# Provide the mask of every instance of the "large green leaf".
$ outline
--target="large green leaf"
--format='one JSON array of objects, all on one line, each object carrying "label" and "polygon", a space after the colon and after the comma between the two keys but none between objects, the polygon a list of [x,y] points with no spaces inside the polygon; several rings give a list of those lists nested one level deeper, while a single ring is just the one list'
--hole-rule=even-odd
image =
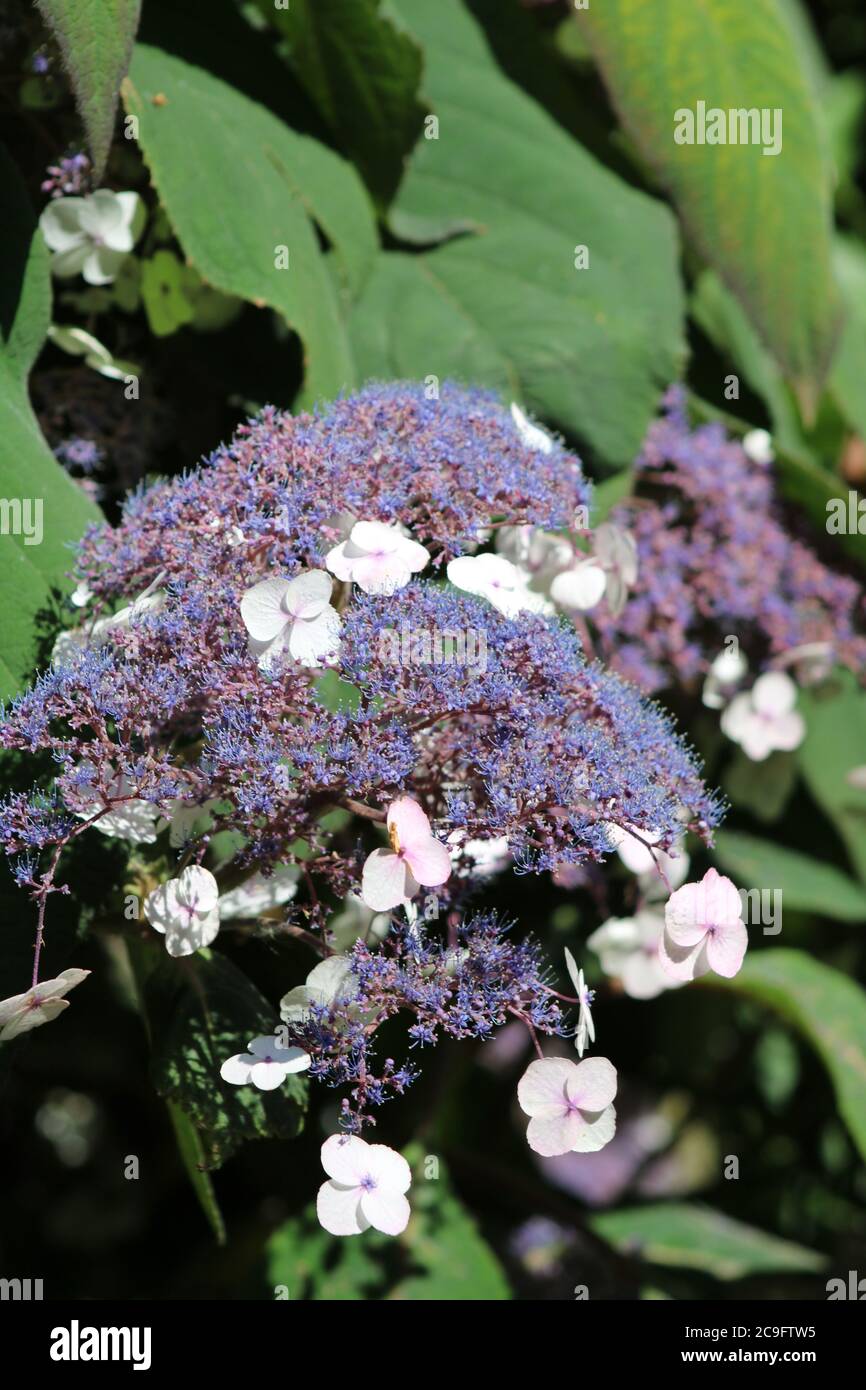
[{"label": "large green leaf", "polygon": [[[690,304],[692,316],[705,333],[766,404],[771,419],[779,489],[786,498],[804,508],[820,533],[826,531],[827,503],[840,495],[839,476],[825,467],[820,456],[806,437],[794,398],[783,377],[778,363],[764,346],[740,304],[713,271],[700,274]],[[828,385],[842,407],[856,410],[858,362],[863,353],[859,337],[863,316],[856,307],[847,320]],[[856,533],[838,536],[839,545],[862,564],[866,562],[866,537]]]},{"label": "large green leaf", "polygon": [[[278,310],[299,335],[305,347],[308,395],[331,396],[355,381],[342,315],[343,303],[360,290],[375,254],[376,236],[369,199],[354,169],[327,147],[286,127],[275,115],[209,73],[155,47],[138,44],[122,91],[127,110],[138,118],[140,143],[155,185],[188,258],[207,282],[223,292]],[[337,274],[336,283],[321,247],[317,225],[331,242]],[[288,268],[283,268],[282,248],[288,249]]]},{"label": "large green leaf", "polygon": [[199,1203],[218,1244],[225,1244],[226,1236],[225,1226],[210,1174],[204,1170],[206,1159],[199,1132],[180,1106],[176,1102],[168,1101],[168,1109],[174,1130],[181,1159]]},{"label": "large green leaf", "polygon": [[90,147],[97,181],[101,178],[111,143],[120,84],[127,71],[140,16],[141,0],[37,0],[38,7],[58,42],[69,74]]},{"label": "large green leaf", "polygon": [[[439,123],[438,139],[419,139],[390,215],[390,226],[401,239],[422,243],[462,230],[464,234],[418,256],[391,254],[382,257],[353,322],[353,337],[363,375],[466,377],[519,397],[546,420],[588,442],[608,464],[625,465],[634,457],[664,386],[679,373],[683,356],[683,311],[675,226],[667,209],[609,173],[498,68],[478,25],[458,0],[394,0],[391,7],[425,50],[424,92]],[[575,247],[588,247],[589,269],[575,269]]]},{"label": "large green leaf", "polygon": [[776,1011],[800,1031],[818,1052],[833,1081],[838,1109],[862,1155],[866,1158],[866,995],[860,986],[846,976],[803,952],[771,947],[748,955],[738,975],[729,982],[713,981],[723,987],[743,993]]},{"label": "large green leaf", "polygon": [[[808,413],[814,410],[838,332],[839,300],[832,273],[830,244],[832,172],[819,109],[790,27],[773,0],[696,0],[607,0],[576,12],[627,132],[674,199],[695,246],[738,297],[767,345],[784,367]],[[677,111],[696,111],[700,101],[706,110],[782,112],[781,148],[776,155],[765,155],[765,143],[677,143],[674,137]]]},{"label": "large green leaf", "polygon": [[807,734],[797,753],[801,771],[813,796],[832,822],[843,840],[861,880],[866,884],[866,789],[850,784],[849,774],[854,768],[866,766],[866,694],[850,672],[839,670],[831,681],[801,692],[799,707],[807,721]]},{"label": "large green leaf", "polygon": [[765,1273],[799,1273],[817,1271],[827,1263],[823,1255],[750,1226],[706,1207],[678,1202],[664,1202],[645,1206],[601,1213],[591,1218],[592,1229],[624,1254],[639,1257],[651,1264],[699,1270],[722,1280],[732,1280]]},{"label": "large green leaf", "polygon": [[842,921],[866,923],[866,890],[836,867],[759,837],[733,831],[718,831],[715,837],[715,854],[722,865],[734,878],[738,887],[782,891],[782,911],[789,909],[811,912]]},{"label": "large green leaf", "polygon": [[245,1052],[251,1038],[274,1032],[274,1011],[253,984],[231,961],[216,952],[202,951],[183,961],[162,958],[158,965],[139,972],[143,977],[142,994],[152,1052],[152,1073],[157,1092],[178,1105],[199,1133],[202,1168],[217,1168],[244,1142],[258,1138],[292,1138],[299,1132],[306,1100],[306,1085],[292,1074],[278,1090],[264,1093],[253,1086],[233,1086],[221,1080],[220,1067],[228,1057]]},{"label": "large green leaf", "polygon": [[[89,522],[100,519],[100,512],[50,454],[31,408],[27,392],[27,376],[46,336],[51,310],[51,292],[48,255],[20,177],[4,151],[0,148],[0,174],[5,192],[4,214],[0,228],[3,274],[0,283],[0,417],[3,445],[0,457],[0,496],[4,501],[3,526],[10,534],[0,534],[0,610],[4,615],[0,644],[0,698],[14,694],[32,670],[40,651],[40,617],[53,610],[53,591],[70,589],[64,577],[71,565],[69,543],[79,538]],[[30,535],[14,534],[16,505],[21,507],[21,521],[26,521],[25,501],[30,503]],[[41,541],[36,525],[41,504]]]},{"label": "large green leaf", "polygon": [[417,96],[423,58],[419,47],[381,11],[380,0],[295,0],[289,7],[276,9],[271,0],[259,0],[261,10],[286,38],[287,56],[294,72],[319,109],[342,148],[357,166],[372,191],[382,202],[387,204],[402,176],[404,159],[420,132],[425,112]]}]

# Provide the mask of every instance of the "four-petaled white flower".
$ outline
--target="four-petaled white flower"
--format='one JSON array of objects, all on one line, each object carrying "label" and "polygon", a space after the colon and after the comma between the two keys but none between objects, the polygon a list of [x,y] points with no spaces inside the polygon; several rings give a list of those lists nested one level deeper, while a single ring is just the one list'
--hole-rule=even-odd
[{"label": "four-petaled white flower", "polygon": [[60,973],[56,978],[40,982],[26,992],[0,1001],[0,1041],[5,1041],[54,1019],[70,1005],[63,996],[89,976],[91,971],[77,968],[68,968]]},{"label": "four-petaled white flower", "polygon": [[529,448],[545,453],[551,453],[554,447],[554,441],[547,431],[532,422],[516,402],[512,402],[510,408],[512,418],[522,443]]},{"label": "four-petaled white flower", "polygon": [[578,968],[571,952],[566,948],[564,952],[568,972],[575,990],[579,1005],[578,1023],[575,1035],[575,1046],[581,1058],[586,1048],[588,1040],[592,1044],[595,1040],[595,1031],[590,1008],[594,998],[594,992],[586,988],[583,970]]},{"label": "four-petaled white flower", "polygon": [[450,561],[447,566],[447,577],[458,589],[487,599],[504,617],[513,618],[523,611],[542,612],[547,606],[544,597],[529,588],[527,575],[501,555],[486,553],[478,556],[461,556]]},{"label": "four-petaled white flower", "polygon": [[325,559],[326,568],[343,582],[355,582],[366,594],[389,595],[406,586],[412,575],[424,569],[429,561],[429,552],[424,546],[405,535],[400,527],[377,522],[359,521],[352,528],[349,538],[329,551]]},{"label": "four-petaled white flower", "polygon": [[434,887],[445,883],[451,874],[451,860],[448,848],[432,835],[428,818],[418,803],[410,797],[401,797],[388,807],[387,826],[392,849],[377,849],[368,856],[363,869],[361,895],[365,904],[376,912],[384,912],[407,902],[419,891],[421,886]]},{"label": "four-petaled white flower", "polygon": [[775,750],[791,751],[797,748],[805,736],[806,728],[804,718],[795,708],[797,689],[793,681],[784,672],[768,672],[758,678],[750,691],[736,695],[724,711],[720,721],[722,730],[731,740],[739,744],[748,757],[755,761],[763,761]]},{"label": "four-petaled white flower", "polygon": [[263,580],[245,592],[241,601],[241,615],[250,638],[250,647],[262,669],[270,669],[280,655],[287,650],[292,659],[306,667],[318,667],[338,650],[341,618],[329,602],[333,587],[332,579],[322,570],[303,571],[292,579],[272,578]]},{"label": "four-petaled white flower", "polygon": [[740,896],[732,881],[711,868],[700,882],[686,884],[673,893],[665,906],[665,925],[659,948],[661,965],[674,980],[689,981],[711,970],[726,978],[734,977],[741,967],[748,944],[748,934],[742,915],[743,909]]},{"label": "four-petaled white flower", "polygon": [[336,954],[322,960],[310,971],[303,986],[296,986],[285,994],[280,1002],[280,1017],[288,1023],[300,1022],[308,1017],[311,1004],[325,1007],[336,1001],[347,1004],[358,991],[359,983],[351,968],[351,959],[346,955]]},{"label": "four-petaled white flower", "polygon": [[356,1136],[333,1135],[322,1144],[321,1161],[329,1179],[319,1189],[317,1200],[318,1220],[324,1229],[336,1236],[357,1235],[372,1227],[385,1234],[395,1236],[405,1231],[411,1212],[406,1194],[411,1184],[411,1169],[402,1155],[382,1144],[370,1144]]},{"label": "four-petaled white flower", "polygon": [[592,933],[587,940],[588,947],[597,953],[604,973],[619,979],[626,994],[635,999],[650,999],[675,986],[675,981],[669,977],[660,960],[661,939],[664,928],[664,918],[659,905],[639,911],[632,918],[610,918]]},{"label": "four-petaled white flower", "polygon": [[145,915],[156,931],[165,935],[167,952],[174,957],[183,957],[209,945],[219,933],[220,919],[218,886],[215,878],[207,869],[193,865],[184,869],[178,877],[167,881],[148,895],[144,904]]},{"label": "four-petaled white flower", "polygon": [[144,210],[137,193],[101,189],[90,195],[56,199],[49,203],[40,216],[40,225],[46,243],[52,252],[51,270],[60,278],[68,278],[80,273],[90,285],[106,285],[114,280],[124,259],[132,250],[143,226]]},{"label": "four-petaled white flower", "polygon": [[617,1072],[608,1059],[596,1057],[576,1063],[560,1058],[539,1059],[532,1062],[518,1084],[518,1101],[522,1110],[530,1117],[526,1138],[531,1149],[545,1158],[572,1152],[586,1153],[599,1151],[615,1136],[616,1114],[613,1104],[617,1089]]},{"label": "four-petaled white flower", "polygon": [[234,1085],[244,1085],[251,1084],[264,1091],[274,1090],[282,1084],[288,1075],[298,1073],[308,1069],[311,1063],[311,1057],[298,1047],[284,1047],[277,1035],[255,1037],[248,1045],[247,1052],[231,1056],[221,1066],[220,1075],[223,1080]]},{"label": "four-petaled white flower", "polygon": [[738,647],[734,649],[726,647],[712,660],[703,686],[702,701],[707,708],[722,709],[733,694],[736,687],[744,678],[749,668],[746,659]]}]

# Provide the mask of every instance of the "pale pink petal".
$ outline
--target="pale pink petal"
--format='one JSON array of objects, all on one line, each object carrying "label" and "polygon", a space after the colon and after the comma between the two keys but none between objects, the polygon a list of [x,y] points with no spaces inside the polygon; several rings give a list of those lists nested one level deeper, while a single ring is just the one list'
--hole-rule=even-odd
[{"label": "pale pink petal", "polygon": [[352,579],[364,592],[374,595],[389,595],[406,586],[412,573],[398,552],[379,555],[366,555],[352,562]]},{"label": "pale pink petal", "polygon": [[403,852],[415,879],[423,886],[434,887],[445,883],[450,876],[452,867],[450,855],[445,845],[431,837],[425,842]]},{"label": "pale pink petal", "polygon": [[317,1197],[317,1215],[320,1225],[331,1234],[337,1236],[348,1236],[360,1234],[369,1228],[370,1222],[361,1209],[361,1193],[357,1187],[346,1187],[332,1181],[327,1181],[320,1187]]},{"label": "pale pink petal", "polygon": [[403,562],[410,571],[414,573],[422,571],[426,566],[430,558],[429,551],[421,544],[408,537],[400,536],[396,550]]},{"label": "pale pink petal", "polygon": [[611,1105],[598,1114],[579,1112],[579,1123],[572,1146],[572,1150],[579,1153],[597,1152],[613,1139],[616,1128],[616,1109]]},{"label": "pale pink petal", "polygon": [[401,1154],[386,1145],[380,1144],[367,1144],[367,1171],[380,1186],[389,1188],[399,1193],[407,1192],[411,1184],[411,1170],[407,1161]]},{"label": "pale pink petal", "polygon": [[519,1106],[529,1116],[548,1115],[556,1111],[563,1113],[568,1106],[567,1084],[579,1067],[576,1063],[561,1058],[545,1058],[532,1061],[518,1083],[517,1094]]},{"label": "pale pink petal", "polygon": [[404,539],[400,530],[396,527],[379,522],[360,521],[353,526],[350,536],[351,545],[360,552],[386,555],[396,553]]},{"label": "pale pink petal", "polygon": [[738,918],[718,926],[709,934],[706,945],[706,952],[710,967],[719,975],[729,979],[735,976],[741,968],[748,945],[748,931],[742,920]]},{"label": "pale pink petal", "polygon": [[283,578],[271,578],[262,581],[246,591],[241,600],[241,615],[248,633],[258,642],[270,642],[277,637],[289,621],[283,602],[289,587],[289,581]]},{"label": "pale pink petal", "polygon": [[690,981],[707,972],[710,968],[706,951],[706,936],[702,936],[698,943],[688,946],[680,945],[672,940],[667,930],[662,933],[659,945],[659,960],[666,973],[674,980],[681,982]]},{"label": "pale pink petal", "polygon": [[220,1071],[221,1078],[228,1083],[235,1085],[245,1085],[249,1083],[251,1070],[257,1061],[253,1055],[248,1054],[237,1054],[227,1059],[222,1065]]},{"label": "pale pink petal", "polygon": [[422,844],[431,837],[430,821],[417,801],[411,797],[403,796],[391,803],[387,812],[387,824],[389,833],[396,836],[396,849],[410,849],[417,844]]},{"label": "pale pink petal", "polygon": [[700,942],[705,935],[707,923],[703,914],[704,898],[700,884],[690,883],[684,885],[672,894],[665,906],[665,923],[667,932],[674,943],[682,947],[690,947]]},{"label": "pale pink petal", "polygon": [[603,1057],[595,1057],[584,1060],[577,1064],[566,1084],[568,1099],[582,1111],[598,1112],[610,1105],[616,1096],[617,1088],[617,1071],[609,1060]]},{"label": "pale pink petal", "polygon": [[347,553],[349,542],[342,542],[328,552],[325,558],[325,566],[335,577],[344,582],[350,582],[352,578],[352,568],[354,561],[352,555]]},{"label": "pale pink petal", "polygon": [[772,727],[772,736],[774,748],[785,751],[791,751],[799,747],[806,735],[806,725],[802,715],[796,710],[774,719]]},{"label": "pale pink petal", "polygon": [[753,761],[764,761],[775,749],[775,721],[766,720],[754,714],[744,729],[739,739],[740,745],[748,758]]},{"label": "pale pink petal", "polygon": [[314,620],[297,619],[291,625],[288,641],[288,649],[291,657],[305,667],[313,668],[321,664],[324,659],[338,650],[341,621],[338,612],[328,605]]},{"label": "pale pink petal", "polygon": [[0,1026],[6,1023],[18,1013],[29,999],[29,992],[10,997],[0,1002]]},{"label": "pale pink petal", "polygon": [[720,725],[722,730],[733,742],[740,742],[745,733],[754,721],[754,714],[749,693],[737,694],[721,714]]},{"label": "pale pink petal", "polygon": [[563,1110],[558,1114],[536,1114],[530,1119],[527,1129],[527,1142],[533,1151],[545,1157],[555,1157],[573,1150],[584,1125],[584,1118],[578,1110]]},{"label": "pale pink petal", "polygon": [[751,692],[752,707],[761,715],[777,717],[789,713],[795,706],[797,694],[796,686],[789,676],[782,672],[769,672],[757,678]]},{"label": "pale pink petal", "polygon": [[368,1157],[369,1145],[357,1136],[344,1136],[336,1133],[323,1142],[321,1149],[321,1163],[328,1177],[345,1186],[358,1186],[368,1170]]},{"label": "pale pink petal", "polygon": [[295,619],[311,620],[320,615],[329,602],[333,588],[333,580],[324,570],[312,570],[298,575],[288,582],[282,604],[285,613]]},{"label": "pale pink petal", "polygon": [[407,865],[398,855],[387,849],[377,849],[370,854],[364,864],[360,896],[367,907],[376,912],[386,912],[399,905],[412,895],[407,880]]},{"label": "pale pink petal", "polygon": [[165,931],[166,949],[171,956],[179,958],[191,955],[196,951],[210,945],[219,933],[220,921],[218,908],[214,908],[206,913],[194,913],[190,920],[182,921],[173,920],[167,923]]},{"label": "pale pink petal", "polygon": [[41,998],[59,997],[66,994],[71,989],[84,981],[91,972],[80,968],[67,968],[54,979],[41,982],[36,987]]},{"label": "pale pink petal", "polygon": [[709,926],[735,921],[742,916],[742,905],[738,891],[730,878],[719,874],[717,870],[710,868],[698,886],[699,896],[703,894],[701,918]]},{"label": "pale pink petal", "polygon": [[374,1228],[385,1234],[393,1236],[401,1234],[407,1226],[411,1213],[409,1202],[402,1193],[383,1187],[378,1187],[371,1190],[362,1192],[360,1203],[362,1214]]}]

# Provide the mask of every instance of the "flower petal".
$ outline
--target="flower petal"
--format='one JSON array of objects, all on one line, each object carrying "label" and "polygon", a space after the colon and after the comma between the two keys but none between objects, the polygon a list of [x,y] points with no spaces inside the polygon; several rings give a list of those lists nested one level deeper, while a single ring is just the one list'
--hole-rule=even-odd
[{"label": "flower petal", "polygon": [[699,941],[691,945],[681,945],[672,939],[666,928],[659,941],[659,960],[666,973],[671,979],[681,982],[691,981],[710,970],[706,949],[706,936],[702,936]]},{"label": "flower petal", "polygon": [[382,848],[372,852],[365,862],[362,875],[361,896],[364,903],[375,912],[388,911],[398,906],[411,896],[407,865],[398,855],[389,850]]},{"label": "flower petal", "polygon": [[384,1144],[368,1144],[366,1157],[367,1171],[376,1181],[379,1186],[389,1188],[399,1193],[404,1193],[409,1189],[412,1179],[410,1166],[405,1158],[397,1151]]},{"label": "flower petal", "polygon": [[568,1098],[583,1112],[597,1112],[603,1110],[613,1102],[617,1092],[617,1072],[612,1063],[605,1057],[593,1057],[580,1062],[574,1068],[570,1078],[566,1084]]},{"label": "flower petal", "polygon": [[405,1230],[411,1215],[410,1205],[406,1197],[400,1192],[384,1187],[378,1187],[369,1191],[363,1191],[360,1202],[361,1212],[374,1228],[387,1235],[397,1236]]},{"label": "flower petal", "polygon": [[246,628],[251,637],[258,642],[271,642],[279,635],[289,622],[289,616],[283,605],[290,583],[285,578],[271,578],[262,581],[245,592],[240,605],[241,615]]},{"label": "flower petal", "polygon": [[544,1157],[556,1157],[573,1150],[584,1125],[584,1117],[576,1110],[562,1110],[556,1114],[533,1115],[527,1128],[527,1142],[533,1151]]},{"label": "flower petal", "polygon": [[358,1136],[347,1136],[336,1134],[324,1141],[321,1148],[321,1163],[327,1175],[342,1185],[358,1186],[368,1170],[368,1151],[370,1146]]},{"label": "flower petal", "polygon": [[576,1129],[575,1140],[572,1146],[573,1151],[580,1153],[597,1152],[613,1139],[616,1129],[616,1110],[611,1104],[602,1111],[597,1113],[579,1112],[580,1122]]},{"label": "flower petal", "polygon": [[790,677],[783,672],[770,672],[760,675],[755,682],[751,692],[752,707],[761,715],[774,717],[788,714],[795,706],[797,695],[797,689]]},{"label": "flower petal", "polygon": [[249,1083],[251,1071],[257,1060],[252,1054],[237,1054],[224,1061],[220,1069],[220,1077],[229,1084],[238,1085],[245,1085]]},{"label": "flower petal", "polygon": [[345,1187],[331,1180],[322,1184],[317,1195],[317,1215],[320,1225],[331,1234],[337,1236],[346,1236],[357,1235],[368,1229],[371,1223],[362,1210],[360,1189],[356,1187]]},{"label": "flower petal", "polygon": [[739,918],[718,926],[709,934],[706,944],[707,959],[713,971],[719,975],[729,979],[735,976],[741,968],[748,945],[748,931],[743,921]]},{"label": "flower petal", "polygon": [[288,641],[288,649],[292,658],[304,667],[313,668],[320,666],[325,658],[333,655],[338,651],[341,620],[335,609],[328,605],[321,613],[312,620],[299,619],[291,623]]},{"label": "flower petal", "polygon": [[565,608],[587,611],[596,606],[603,596],[606,585],[605,571],[589,562],[579,564],[556,576],[551,584],[550,593],[553,601]]},{"label": "flower petal", "polygon": [[282,605],[285,612],[292,618],[310,620],[319,616],[328,605],[333,589],[333,580],[324,570],[316,569],[301,573],[289,580],[286,586]]},{"label": "flower petal", "polygon": [[563,1113],[568,1107],[567,1085],[578,1068],[578,1064],[562,1058],[542,1058],[532,1062],[519,1081],[517,1091],[518,1102],[523,1112],[530,1116],[549,1115],[554,1112]]}]

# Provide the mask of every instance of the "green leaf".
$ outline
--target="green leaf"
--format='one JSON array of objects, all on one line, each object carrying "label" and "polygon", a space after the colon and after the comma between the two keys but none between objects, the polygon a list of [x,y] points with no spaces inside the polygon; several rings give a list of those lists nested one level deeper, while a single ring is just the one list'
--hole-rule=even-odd
[{"label": "green leaf", "polygon": [[54,459],[43,438],[27,397],[27,376],[47,334],[52,302],[48,255],[18,172],[0,147],[0,179],[6,192],[0,237],[3,271],[0,287],[0,428],[4,445],[0,459],[0,498],[4,499],[0,533],[0,608],[4,616],[0,647],[0,699],[14,694],[32,671],[40,653],[39,638],[49,635],[39,625],[55,609],[53,590],[69,592],[71,585],[63,578],[73,563],[68,544],[81,536],[88,523],[101,519],[101,513]]},{"label": "green leaf", "polygon": [[807,722],[807,734],[797,753],[800,768],[813,797],[834,825],[842,839],[860,879],[866,884],[866,790],[851,785],[847,777],[853,769],[866,765],[866,694],[850,672],[839,670],[829,682],[801,691],[799,707]]},{"label": "green leaf", "polygon": [[[497,67],[480,28],[458,0],[396,0],[391,6],[425,52],[424,91],[439,122],[438,138],[419,140],[388,220],[396,236],[421,244],[464,229],[467,234],[420,255],[387,254],[381,258],[353,322],[353,338],[364,376],[463,377],[518,398],[552,424],[588,442],[608,464],[623,466],[633,460],[664,386],[679,373],[683,357],[683,310],[675,228],[668,210],[608,172]],[[588,247],[589,269],[575,269],[575,246]]]},{"label": "green leaf", "polygon": [[776,751],[763,761],[756,763],[738,748],[725,768],[723,783],[725,793],[735,805],[745,807],[758,819],[767,823],[777,820],[785,809],[797,783],[798,767],[796,756],[791,752]]},{"label": "green leaf", "polygon": [[829,389],[846,420],[862,438],[866,440],[866,403],[863,386],[866,375],[866,249],[859,240],[839,236],[835,244],[835,262],[837,275],[847,304],[847,314],[828,384]]},{"label": "green leaf", "polygon": [[[360,290],[375,253],[376,236],[369,200],[354,169],[326,147],[289,129],[275,115],[209,73],[157,48],[138,44],[122,91],[126,108],[139,119],[139,139],[152,179],[188,259],[207,283],[224,292],[277,310],[301,337],[305,348],[308,395],[331,396],[354,383],[355,376],[342,317],[343,302]],[[333,278],[320,245],[318,226],[332,243],[337,275]],[[219,200],[219,216],[214,216],[214,198]]]},{"label": "green leaf", "polygon": [[[808,415],[814,412],[835,342],[839,323],[839,299],[831,268],[831,168],[820,110],[789,25],[774,0],[714,0],[714,4],[682,4],[680,0],[608,0],[576,13],[626,130],[672,196],[696,249],[723,277],[786,372]],[[781,151],[765,155],[769,142],[721,144],[697,143],[677,143],[678,111],[696,112],[699,100],[710,109],[781,112]]]},{"label": "green leaf", "polygon": [[246,1051],[250,1038],[274,1032],[275,1011],[250,981],[228,958],[208,950],[181,961],[164,958],[144,978],[142,993],[152,1047],[152,1075],[158,1093],[179,1105],[199,1134],[204,1168],[217,1168],[244,1142],[258,1138],[294,1138],[300,1128],[306,1097],[306,1084],[296,1076],[289,1076],[283,1086],[274,1092],[263,1092],[252,1086],[234,1086],[220,1080],[220,1067],[227,1058]]},{"label": "green leaf", "polygon": [[210,1225],[218,1245],[224,1245],[226,1240],[225,1224],[218,1204],[212,1180],[209,1174],[204,1171],[205,1157],[199,1133],[179,1105],[169,1100],[168,1109],[175,1133],[181,1158],[204,1214]]},{"label": "green leaf", "polygon": [[731,982],[714,980],[714,985],[744,994],[776,1011],[803,1034],[819,1054],[833,1081],[838,1109],[862,1155],[866,1158],[866,994],[860,986],[841,973],[803,952],[772,947],[766,950],[748,954],[739,974]]},{"label": "green leaf", "polygon": [[733,1280],[764,1273],[800,1273],[820,1270],[827,1263],[823,1255],[748,1225],[701,1205],[675,1202],[662,1203],[601,1213],[591,1218],[590,1225],[597,1235],[608,1241],[623,1254],[640,1258],[650,1264],[698,1270],[722,1280]]},{"label": "green leaf", "polygon": [[275,10],[272,0],[259,0],[260,8],[286,38],[289,64],[326,120],[337,141],[362,174],[369,188],[384,205],[390,200],[403,173],[404,159],[420,132],[426,112],[417,95],[422,65],[421,49],[381,11],[379,0],[295,0],[289,7]]},{"label": "green leaf", "polygon": [[505,1275],[499,1262],[479,1232],[477,1226],[440,1171],[439,1179],[416,1181],[411,1192],[413,1217],[404,1239],[408,1247],[412,1264],[421,1268],[398,1282],[387,1297],[392,1301],[503,1301],[512,1297]]},{"label": "green leaf", "polygon": [[[698,279],[690,306],[693,317],[706,334],[764,400],[771,416],[774,445],[777,457],[776,470],[780,490],[787,499],[803,507],[819,531],[826,532],[827,503],[840,495],[839,476],[824,467],[819,455],[805,435],[795,402],[773,357],[764,347],[740,305],[713,272],[705,272]],[[862,564],[866,562],[866,537],[855,533],[837,538],[843,549]],[[846,344],[858,331],[856,314],[846,327],[842,342]],[[829,386],[833,391],[839,363],[835,363]]]},{"label": "green leaf", "polygon": [[195,313],[194,307],[186,292],[185,283],[185,267],[171,251],[162,249],[141,263],[140,291],[150,327],[155,336],[168,336],[193,320]]},{"label": "green leaf", "polygon": [[276,1297],[291,1300],[352,1301],[380,1299],[384,1286],[383,1257],[393,1241],[371,1230],[358,1239],[336,1239],[323,1230],[312,1212],[288,1220],[270,1237],[265,1250],[266,1278]]},{"label": "green leaf", "polygon": [[835,866],[811,858],[798,851],[743,833],[732,831],[718,831],[715,837],[715,855],[725,870],[733,876],[738,887],[782,891],[782,910],[790,909],[811,912],[841,921],[866,922],[866,890]]},{"label": "green leaf", "polygon": [[100,181],[112,140],[119,87],[127,71],[140,16],[141,0],[37,0],[38,7],[59,45],[72,85],[90,146],[96,181]]}]

